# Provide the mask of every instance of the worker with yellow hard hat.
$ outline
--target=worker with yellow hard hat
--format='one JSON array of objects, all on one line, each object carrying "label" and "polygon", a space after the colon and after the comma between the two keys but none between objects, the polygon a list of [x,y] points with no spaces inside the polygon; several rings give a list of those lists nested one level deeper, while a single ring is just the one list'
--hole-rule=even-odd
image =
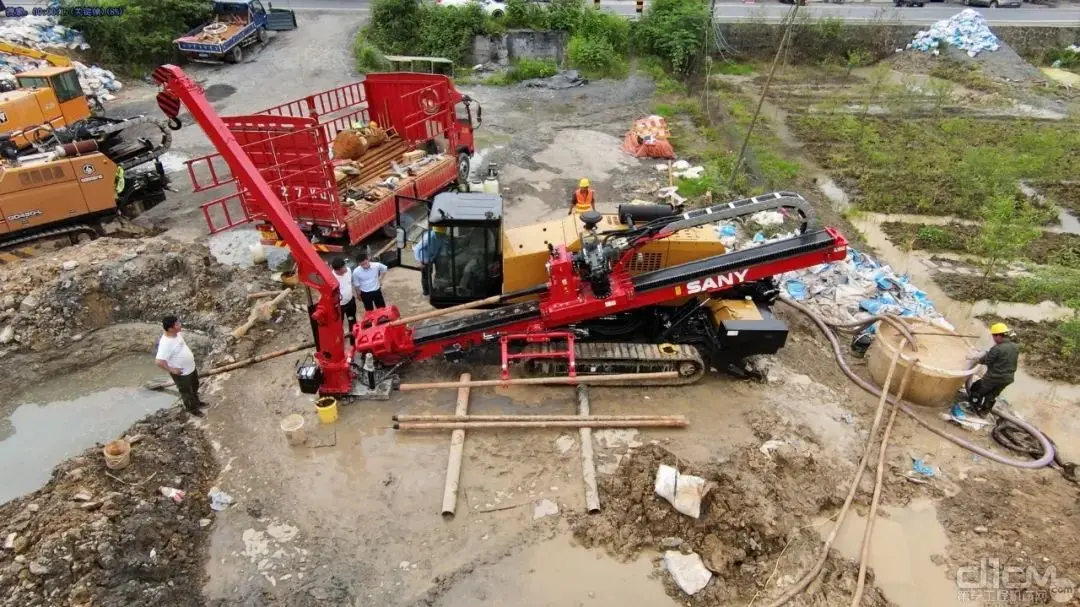
[{"label": "worker with yellow hard hat", "polygon": [[578,187],[572,196],[570,213],[581,213],[595,209],[595,195],[587,178],[582,178],[579,182]]},{"label": "worker with yellow hard hat", "polygon": [[990,325],[990,332],[995,345],[985,352],[971,358],[974,363],[986,366],[986,373],[969,388],[968,393],[972,412],[982,417],[991,412],[998,396],[1014,381],[1014,375],[1018,367],[1019,347],[1013,340],[1014,334],[1005,323],[998,322]]}]

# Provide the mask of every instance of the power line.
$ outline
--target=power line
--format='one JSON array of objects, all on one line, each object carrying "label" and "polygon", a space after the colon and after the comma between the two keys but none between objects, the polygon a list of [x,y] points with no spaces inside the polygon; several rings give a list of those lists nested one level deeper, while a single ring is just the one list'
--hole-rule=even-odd
[{"label": "power line", "polygon": [[765,83],[764,83],[759,100],[743,141],[735,164],[730,175],[728,185],[729,190],[733,189],[737,175],[743,161],[750,137],[758,119],[765,99],[781,57],[794,25],[797,12],[800,5],[800,0],[795,0],[791,10],[785,17],[786,25]]}]

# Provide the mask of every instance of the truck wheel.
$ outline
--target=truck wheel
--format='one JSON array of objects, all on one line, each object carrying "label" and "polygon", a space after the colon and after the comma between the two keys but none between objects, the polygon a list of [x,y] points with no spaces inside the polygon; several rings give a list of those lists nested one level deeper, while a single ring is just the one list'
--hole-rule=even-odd
[{"label": "truck wheel", "polygon": [[232,48],[226,55],[225,59],[227,63],[237,64],[241,62],[243,58],[243,53],[242,49],[239,44]]},{"label": "truck wheel", "polygon": [[257,39],[259,43],[265,43],[269,40],[269,35],[267,30],[261,27],[257,32]]},{"label": "truck wheel", "polygon": [[459,184],[467,184],[469,177],[471,165],[471,161],[469,155],[464,152],[458,154],[458,180]]}]

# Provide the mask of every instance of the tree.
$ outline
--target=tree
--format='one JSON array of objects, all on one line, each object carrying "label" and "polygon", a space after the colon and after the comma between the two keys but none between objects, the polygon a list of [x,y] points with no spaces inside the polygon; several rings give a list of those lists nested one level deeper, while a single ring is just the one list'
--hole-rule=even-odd
[{"label": "tree", "polygon": [[1040,227],[1044,218],[1042,213],[1028,202],[1016,199],[1014,195],[998,193],[990,197],[979,211],[983,222],[974,243],[977,252],[985,258],[984,281],[1002,263],[1014,260],[1042,233]]},{"label": "tree", "polygon": [[76,0],[61,0],[61,7],[119,7],[125,10],[119,17],[103,17],[66,15],[59,21],[64,25],[81,31],[91,47],[88,53],[89,57],[110,67],[135,75],[148,71],[163,63],[174,61],[179,55],[172,41],[210,18],[211,3],[204,0]]}]

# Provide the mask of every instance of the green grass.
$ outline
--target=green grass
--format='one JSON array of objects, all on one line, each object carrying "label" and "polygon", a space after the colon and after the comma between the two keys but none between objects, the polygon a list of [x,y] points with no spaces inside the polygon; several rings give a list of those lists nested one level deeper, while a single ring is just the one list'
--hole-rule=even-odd
[{"label": "green grass", "polygon": [[849,115],[802,114],[793,116],[788,122],[816,161],[840,180],[863,210],[891,213],[909,213],[977,218],[979,208],[995,194],[1016,193],[1017,183],[1023,179],[1061,181],[1075,178],[1080,171],[1080,125],[1070,122],[1052,123],[1023,120],[980,120],[963,117],[906,119]]},{"label": "green grass", "polygon": [[508,70],[490,76],[484,80],[484,84],[492,86],[506,86],[516,84],[526,80],[551,77],[557,74],[558,68],[555,62],[551,61],[523,59],[512,64]]},{"label": "green grass", "polygon": [[[934,253],[939,252],[947,252],[977,255],[975,240],[979,233],[979,227],[975,225],[953,223],[944,226],[928,225],[919,225],[899,222],[884,222],[880,226],[892,242],[906,249],[923,250]],[[1080,267],[1080,236],[1072,234],[1044,232],[1041,236],[1027,246],[1021,254],[1021,258],[1035,263],[1076,267]]]},{"label": "green grass", "polygon": [[1013,278],[997,276],[984,279],[980,276],[965,275],[952,273],[942,273],[935,276],[935,280],[949,297],[961,301],[972,301],[985,300],[1038,304],[1044,301],[1050,301],[1076,309],[1080,309],[1080,269],[1062,266],[1046,266],[1039,269],[1031,276]]}]

